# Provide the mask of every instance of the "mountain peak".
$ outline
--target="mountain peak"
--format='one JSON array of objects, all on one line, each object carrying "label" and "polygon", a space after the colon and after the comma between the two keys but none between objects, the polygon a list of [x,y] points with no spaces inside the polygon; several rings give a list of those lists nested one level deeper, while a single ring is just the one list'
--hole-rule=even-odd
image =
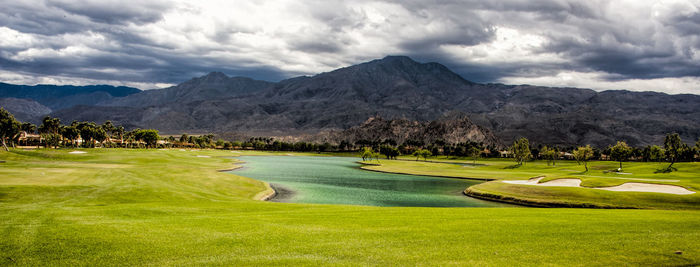
[{"label": "mountain peak", "polygon": [[214,78],[218,79],[227,78],[225,79],[230,78],[227,75],[221,72],[218,72],[214,71],[216,72],[211,72],[204,76],[201,77],[204,78]]},{"label": "mountain peak", "polygon": [[408,56],[400,55],[389,55],[379,60],[381,61],[394,62],[399,62],[414,63],[421,64],[419,63]]}]

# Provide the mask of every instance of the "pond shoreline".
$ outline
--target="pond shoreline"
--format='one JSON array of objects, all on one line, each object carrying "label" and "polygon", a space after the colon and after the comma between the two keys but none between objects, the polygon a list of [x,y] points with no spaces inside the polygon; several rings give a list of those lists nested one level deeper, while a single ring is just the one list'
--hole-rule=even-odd
[{"label": "pond shoreline", "polygon": [[[254,199],[262,201],[269,201],[277,195],[277,191],[268,183],[265,182],[265,186],[268,188],[266,190],[257,194],[254,198]],[[261,196],[257,196],[261,194],[264,194]]]},{"label": "pond shoreline", "polygon": [[355,163],[361,164],[360,169],[362,170],[383,173],[397,174],[406,175],[420,176],[429,177],[452,178],[457,179],[473,180],[482,181],[494,181],[499,179],[489,178],[478,178],[464,177],[456,176],[434,175],[429,175],[417,174],[401,172],[395,172],[378,170],[365,168],[365,166],[381,166],[381,164],[371,163],[367,163],[359,161]]},{"label": "pond shoreline", "polygon": [[463,194],[470,197],[490,201],[531,207],[548,208],[578,208],[601,209],[639,209],[634,207],[606,205],[602,205],[590,203],[577,203],[555,202],[550,202],[538,201],[521,198],[512,197],[478,191],[477,189],[472,189],[473,186],[464,190]]},{"label": "pond shoreline", "polygon": [[484,182],[484,179],[468,179],[464,177],[438,177],[427,175],[418,175],[378,172],[361,168],[362,164],[357,163],[355,159],[347,157],[270,157],[261,157],[238,158],[244,166],[254,164],[242,168],[238,168],[231,173],[269,183],[269,188],[255,198],[273,202],[335,204],[378,206],[455,207],[501,207],[503,203],[486,201],[462,195],[464,189],[476,183]]},{"label": "pond shoreline", "polygon": [[295,191],[285,187],[275,184],[269,184],[269,185],[274,192],[275,190],[275,194],[266,199],[265,200],[265,201],[276,202],[285,202],[293,197],[296,193]]}]

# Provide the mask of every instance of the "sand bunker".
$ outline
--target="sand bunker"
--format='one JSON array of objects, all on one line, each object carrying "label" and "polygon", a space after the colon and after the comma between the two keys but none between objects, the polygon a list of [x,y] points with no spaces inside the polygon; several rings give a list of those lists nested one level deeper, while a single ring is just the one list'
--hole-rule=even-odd
[{"label": "sand bunker", "polygon": [[653,184],[643,183],[633,183],[625,183],[621,185],[609,187],[596,188],[599,189],[613,191],[620,191],[643,192],[653,192],[674,194],[683,195],[691,194],[696,193],[680,186],[670,185]]},{"label": "sand bunker", "polygon": [[[629,182],[631,183],[625,183],[617,186],[609,187],[605,187],[589,188],[592,189],[596,189],[612,191],[643,192],[664,193],[683,195],[692,194],[696,192],[694,192],[680,186],[670,185],[654,184]],[[536,177],[526,180],[502,180],[503,183],[541,186],[550,186],[573,187],[580,187],[581,181],[580,179],[571,179],[573,178],[551,180],[543,183],[538,182],[545,177]]]},{"label": "sand bunker", "polygon": [[198,155],[195,157],[204,158],[210,158],[211,156],[202,155]]},{"label": "sand bunker", "polygon": [[580,179],[559,179],[541,183],[538,182],[545,177],[535,177],[537,178],[532,178],[528,180],[503,180],[502,182],[506,183],[515,184],[533,185],[542,186],[553,186],[574,187],[580,187],[581,181]]},{"label": "sand bunker", "polygon": [[83,151],[72,151],[68,153],[71,154],[84,154],[88,152]]}]

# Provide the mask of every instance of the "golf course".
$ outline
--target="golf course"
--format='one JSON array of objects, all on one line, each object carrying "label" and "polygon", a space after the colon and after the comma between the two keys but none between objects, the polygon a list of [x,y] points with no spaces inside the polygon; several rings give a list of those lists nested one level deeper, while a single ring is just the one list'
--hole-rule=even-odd
[{"label": "golf course", "polygon": [[[593,188],[618,186],[627,183],[643,183],[669,185],[696,192],[700,189],[700,163],[676,163],[677,172],[665,173],[656,171],[665,167],[662,163],[625,162],[624,173],[609,172],[618,163],[606,161],[588,163],[589,173],[574,161],[561,161],[552,166],[543,161],[532,161],[514,169],[514,162],[502,159],[472,160],[437,158],[426,161],[404,156],[396,160],[362,161],[354,154],[332,154],[215,150],[94,148],[90,149],[14,149],[0,154],[0,265],[76,265],[80,266],[141,265],[225,265],[229,266],[262,265],[436,265],[523,266],[564,265],[568,266],[651,265],[691,266],[700,264],[700,198],[697,193],[685,194],[610,191]],[[503,182],[524,181],[539,176],[538,183],[579,178],[581,187],[542,186]],[[541,208],[512,205],[520,200],[525,204],[588,206],[608,209],[580,208]]]}]

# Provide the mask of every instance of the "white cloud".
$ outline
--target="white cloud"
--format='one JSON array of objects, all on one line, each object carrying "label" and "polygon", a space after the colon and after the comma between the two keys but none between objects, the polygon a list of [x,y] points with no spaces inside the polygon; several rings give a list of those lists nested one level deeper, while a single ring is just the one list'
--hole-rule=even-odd
[{"label": "white cloud", "polygon": [[531,77],[507,77],[501,78],[498,82],[509,84],[525,84],[556,87],[567,87],[590,88],[598,91],[607,90],[653,91],[675,94],[689,93],[692,94],[700,94],[700,77],[661,78],[653,79],[629,79],[617,81],[611,81],[606,77],[610,74],[599,72],[561,72],[551,76]]},{"label": "white cloud", "polygon": [[5,27],[0,27],[0,47],[7,48],[15,48],[30,47],[35,41],[32,35],[24,33]]},{"label": "white cloud", "polygon": [[[49,76],[45,75],[39,76],[17,72],[8,72],[0,69],[0,81],[7,83],[16,84],[34,85],[41,84],[68,85],[90,85],[103,84],[117,86],[125,86],[137,88],[145,90],[165,88],[176,85],[175,84],[163,83],[152,83],[134,82],[115,80],[101,80],[49,75]],[[107,72],[111,70],[103,70]]]}]

